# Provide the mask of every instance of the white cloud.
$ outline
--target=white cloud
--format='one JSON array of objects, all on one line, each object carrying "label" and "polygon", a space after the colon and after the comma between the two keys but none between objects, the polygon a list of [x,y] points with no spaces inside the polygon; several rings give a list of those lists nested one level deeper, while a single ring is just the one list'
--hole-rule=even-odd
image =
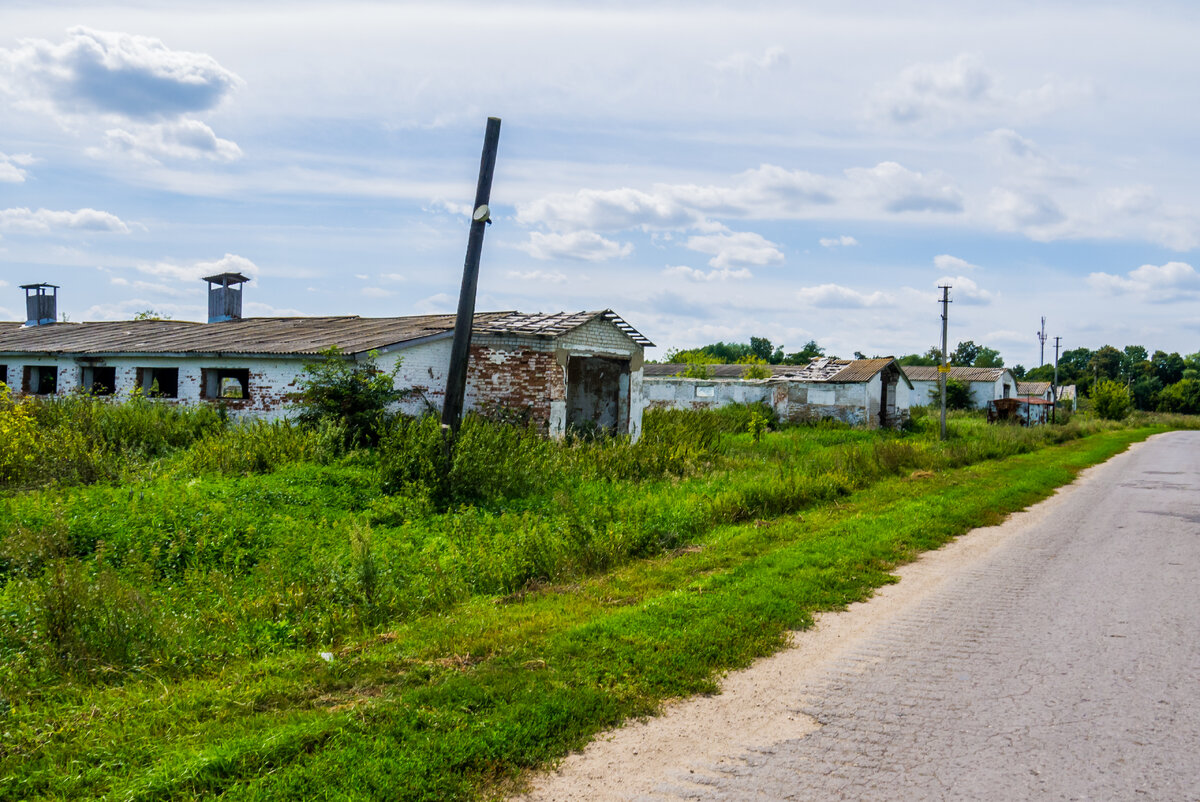
[{"label": "white cloud", "polygon": [[536,270],[527,272],[515,271],[508,271],[505,275],[506,278],[511,280],[540,282],[554,284],[561,284],[566,282],[568,278],[564,273],[557,271],[541,271]]},{"label": "white cloud", "polygon": [[702,215],[689,209],[665,192],[650,193],[630,188],[611,190],[582,189],[573,194],[556,194],[518,206],[517,221],[525,225],[543,225],[555,231],[590,230],[611,231],[634,229],[650,230],[659,229],[683,229],[692,227],[703,219]]},{"label": "white cloud", "polygon": [[365,287],[361,289],[361,294],[367,297],[376,298],[384,298],[391,297],[395,295],[394,291],[379,287]]},{"label": "white cloud", "polygon": [[888,307],[897,305],[898,299],[894,294],[881,291],[863,292],[837,284],[829,283],[799,289],[796,294],[799,301],[804,304],[816,307],[839,308],[865,308]]},{"label": "white cloud", "polygon": [[16,154],[10,155],[0,152],[0,183],[21,183],[25,181],[27,173],[23,168],[33,163],[34,159],[31,154]]},{"label": "white cloud", "polygon": [[[231,141],[217,137],[211,128],[202,122],[192,119],[184,119],[175,122],[150,125],[133,126],[133,130],[109,129],[105,134],[109,150],[128,154],[152,162],[158,162],[165,159],[205,160],[223,162],[235,161],[243,155],[238,145]],[[93,150],[91,155],[102,156],[101,152]]]},{"label": "white cloud", "polygon": [[1031,190],[1021,192],[1010,189],[998,188],[992,191],[988,209],[997,228],[1008,231],[1019,231],[1036,239],[1044,238],[1048,235],[1045,229],[1066,221],[1066,216],[1053,199],[1043,193]]},{"label": "white cloud", "polygon": [[402,282],[407,281],[407,277],[405,275],[398,273],[392,273],[380,273],[378,277],[381,281],[392,282]]},{"label": "white cloud", "polygon": [[1074,184],[1084,176],[1085,171],[1078,167],[1062,163],[1043,152],[1033,141],[1008,128],[1001,128],[990,132],[984,139],[992,147],[1002,165],[1009,171],[1016,171],[1030,178],[1051,181],[1061,184]]},{"label": "white cloud", "polygon": [[853,236],[843,235],[839,237],[829,238],[820,238],[819,243],[822,247],[829,248],[834,248],[839,246],[846,247],[855,246],[859,244]]},{"label": "white cloud", "polygon": [[940,173],[924,174],[910,170],[895,162],[887,161],[880,163],[873,168],[850,168],[844,171],[856,192],[865,198],[880,204],[886,211],[894,213],[911,212],[927,212],[958,213],[963,211],[964,200],[961,191]]},{"label": "white cloud", "polygon": [[790,60],[785,49],[779,46],[770,46],[760,55],[754,55],[742,52],[734,53],[716,62],[714,66],[718,72],[731,74],[741,77],[746,77],[757,72],[770,72],[787,70]]},{"label": "white cloud", "polygon": [[734,269],[726,267],[709,271],[703,271],[683,265],[669,266],[662,272],[666,276],[685,279],[694,282],[705,282],[747,279],[752,277],[751,271],[747,268]]},{"label": "white cloud", "polygon": [[67,115],[97,113],[147,121],[171,119],[215,107],[243,81],[206,54],[173,50],[158,39],[118,32],[102,32],[83,27],[69,28],[66,40],[58,45],[42,39],[25,39],[13,50],[0,49],[0,64],[16,77],[11,84],[36,104],[49,104],[54,112]]},{"label": "white cloud", "polygon": [[194,281],[206,276],[229,272],[241,273],[250,278],[258,277],[260,270],[251,260],[241,256],[227,253],[220,259],[212,261],[201,261],[188,264],[179,264],[168,262],[161,262],[137,265],[137,269],[143,273],[185,281]]},{"label": "white cloud", "polygon": [[42,209],[32,210],[28,208],[0,209],[0,231],[36,234],[50,233],[61,230],[99,231],[121,233],[129,233],[129,226],[113,214],[89,208],[80,209],[73,212]]},{"label": "white cloud", "polygon": [[995,295],[989,291],[983,289],[972,279],[961,275],[957,276],[944,276],[938,279],[934,286],[952,286],[950,293],[952,301],[969,305],[990,305],[995,299]]},{"label": "white cloud", "polygon": [[131,320],[137,313],[152,309],[175,320],[198,319],[207,312],[202,306],[195,304],[184,304],[138,297],[111,303],[97,304],[88,308],[83,316],[83,320]]},{"label": "white cloud", "polygon": [[1161,266],[1143,265],[1123,276],[1100,272],[1090,273],[1087,279],[1089,285],[1102,293],[1113,295],[1134,295],[1153,303],[1165,303],[1200,299],[1200,274],[1189,264],[1181,262],[1169,262]]},{"label": "white cloud", "polygon": [[753,232],[736,232],[693,236],[688,238],[686,245],[688,249],[713,256],[708,263],[713,268],[724,269],[736,266],[777,264],[783,261],[784,256],[776,244]]},{"label": "white cloud", "polygon": [[945,271],[977,270],[980,267],[965,260],[948,254],[942,254],[934,257],[933,262],[935,267],[940,270]]},{"label": "white cloud", "polygon": [[531,232],[529,241],[515,247],[540,260],[567,259],[595,262],[604,261],[629,256],[633,251],[633,245],[629,243],[620,243],[605,238],[591,231],[577,231],[566,234]]},{"label": "white cloud", "polygon": [[979,54],[962,53],[948,62],[914,64],[901,71],[896,79],[877,86],[870,99],[868,113],[873,117],[899,125],[923,123],[951,123],[981,117],[1000,117],[1051,111],[1077,99],[1092,96],[1093,90],[1087,82],[1065,81],[1060,78],[1047,79],[1039,86],[1014,92],[1005,91],[998,76],[984,65],[984,60]]},{"label": "white cloud", "polygon": [[195,288],[181,285],[171,285],[155,282],[149,282],[138,280],[131,280],[118,276],[110,278],[110,283],[116,286],[127,287],[138,291],[155,293],[175,297],[183,297],[195,294]]}]

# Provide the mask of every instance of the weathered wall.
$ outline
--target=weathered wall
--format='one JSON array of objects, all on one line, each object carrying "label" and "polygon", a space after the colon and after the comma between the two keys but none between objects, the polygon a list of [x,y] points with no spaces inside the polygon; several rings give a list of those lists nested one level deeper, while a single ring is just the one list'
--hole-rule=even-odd
[{"label": "weathered wall", "polygon": [[[972,408],[979,409],[986,409],[989,401],[1004,397],[1003,387],[1005,383],[1009,384],[1011,397],[1016,397],[1016,380],[1007,370],[995,381],[975,381],[967,382],[970,391]],[[939,383],[935,381],[926,381],[912,380],[913,390],[909,392],[909,401],[911,406],[930,406],[938,404]]]},{"label": "weathered wall", "polygon": [[[818,421],[826,417],[855,425],[877,426],[879,419],[881,388],[879,375],[867,382],[843,383],[789,381],[782,379],[702,379],[656,376],[643,378],[643,395],[649,407],[675,409],[713,409],[730,404],[764,403],[772,407],[782,420],[793,423]],[[898,393],[896,404],[898,413],[903,415],[907,408],[906,399]]]}]

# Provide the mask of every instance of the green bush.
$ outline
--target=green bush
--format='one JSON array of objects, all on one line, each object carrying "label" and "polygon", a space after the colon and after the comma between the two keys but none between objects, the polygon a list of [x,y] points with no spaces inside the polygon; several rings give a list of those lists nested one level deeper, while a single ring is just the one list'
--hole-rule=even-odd
[{"label": "green bush", "polygon": [[1161,390],[1158,399],[1158,410],[1164,412],[1186,414],[1200,414],[1200,381],[1186,378]]},{"label": "green bush", "polygon": [[1092,408],[1099,417],[1106,420],[1122,420],[1127,417],[1131,409],[1131,400],[1127,387],[1117,382],[1109,380],[1103,380],[1093,387],[1091,395]]},{"label": "green bush", "polygon": [[346,445],[352,447],[376,444],[386,429],[389,419],[389,406],[410,394],[411,390],[395,387],[395,376],[401,365],[399,358],[389,373],[382,372],[377,365],[378,352],[373,351],[360,361],[344,353],[335,345],[321,352],[319,361],[305,363],[299,384],[300,390],[291,397],[296,413],[296,419],[303,425],[315,428],[323,422],[332,421],[338,424],[345,433]]}]

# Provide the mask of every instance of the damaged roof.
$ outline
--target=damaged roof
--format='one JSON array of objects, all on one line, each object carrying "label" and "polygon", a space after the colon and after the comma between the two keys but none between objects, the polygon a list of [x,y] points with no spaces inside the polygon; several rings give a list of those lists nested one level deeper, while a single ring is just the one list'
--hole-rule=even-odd
[{"label": "damaged roof", "polygon": [[[806,365],[764,365],[771,370],[773,380],[785,380],[809,382],[848,383],[864,383],[870,381],[879,372],[896,361],[890,357],[869,359],[849,360],[819,358]],[[715,364],[706,366],[710,379],[739,379],[750,364]],[[688,369],[688,365],[680,363],[648,364],[644,366],[644,377],[665,377],[674,376]],[[901,378],[911,385],[901,371]]]},{"label": "damaged roof", "polygon": [[[234,354],[288,356],[312,356],[335,345],[345,352],[355,354],[449,336],[454,330],[455,314],[382,318],[340,317],[301,317],[249,318],[212,323],[162,320],[88,322],[25,326],[19,323],[0,323],[0,353],[77,354],[99,356],[131,354]],[[477,313],[474,318],[473,334],[508,335],[555,338],[598,318],[610,322],[636,343],[647,347],[654,344],[610,310],[552,314],[529,314],[510,311]]]},{"label": "damaged roof", "polygon": [[[950,366],[949,376],[960,381],[971,382],[995,382],[1006,372],[1006,368],[991,368]],[[901,366],[902,370],[911,381],[938,381],[938,366]]]},{"label": "damaged roof", "polygon": [[1043,396],[1051,391],[1052,382],[1042,382],[1018,382],[1017,389],[1018,394],[1024,396]]}]

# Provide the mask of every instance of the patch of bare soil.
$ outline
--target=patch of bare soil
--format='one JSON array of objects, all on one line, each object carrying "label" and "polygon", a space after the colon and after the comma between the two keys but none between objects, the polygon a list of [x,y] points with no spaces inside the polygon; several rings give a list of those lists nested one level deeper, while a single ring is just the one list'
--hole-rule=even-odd
[{"label": "patch of bare soil", "polygon": [[892,620],[912,608],[957,573],[992,556],[1047,513],[1102,466],[1095,466],[1045,501],[1011,516],[999,526],[977,529],[903,567],[895,572],[901,581],[878,590],[870,600],[850,606],[845,612],[820,614],[811,629],[793,634],[791,647],[724,678],[718,695],[685,699],[670,705],[656,718],[626,723],[625,727],[599,735],[581,752],[566,757],[555,771],[531,778],[531,790],[513,802],[559,802],[673,798],[655,791],[700,773],[723,759],[807,735],[821,725],[799,712],[801,689],[821,678],[837,659],[887,628]]}]

